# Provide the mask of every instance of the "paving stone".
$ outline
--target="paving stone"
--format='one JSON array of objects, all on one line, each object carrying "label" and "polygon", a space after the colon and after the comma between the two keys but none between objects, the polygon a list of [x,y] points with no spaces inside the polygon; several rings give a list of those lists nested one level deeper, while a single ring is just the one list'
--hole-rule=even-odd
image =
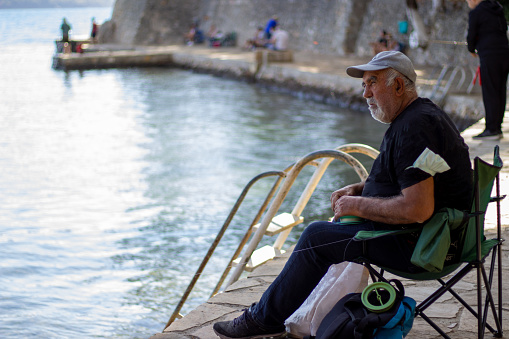
[{"label": "paving stone", "polygon": [[242,279],[229,286],[229,287],[225,289],[225,292],[235,291],[241,289],[263,285],[261,284],[264,284],[256,279],[248,278],[250,279]]},{"label": "paving stone", "polygon": [[195,331],[191,331],[190,333],[193,338],[200,338],[207,339],[218,338],[213,329],[213,324],[211,324],[200,328]]},{"label": "paving stone", "polygon": [[226,306],[215,304],[206,303],[199,306],[188,314],[182,318],[174,321],[164,332],[175,331],[184,331],[193,328],[202,324],[210,322],[216,320],[225,315],[235,311],[236,310]]},{"label": "paving stone", "polygon": [[248,291],[243,291],[241,292],[228,292],[220,293],[215,296],[209,300],[209,303],[214,304],[219,304],[240,305],[246,307],[250,306],[254,301],[258,301],[263,293],[263,291],[256,292]]},{"label": "paving stone", "polygon": [[459,304],[437,303],[437,302],[433,304],[424,312],[428,317],[433,318],[456,318],[457,315],[460,309],[460,308]]},{"label": "paving stone", "polygon": [[[441,338],[441,336],[426,322],[421,318],[416,318],[413,325],[411,330],[406,338],[417,338],[422,339]],[[451,328],[443,327],[444,332],[449,333],[451,332]]]},{"label": "paving stone", "polygon": [[255,277],[268,276],[272,276],[276,277],[281,271],[285,264],[282,260],[279,265],[275,264],[265,265],[263,265],[259,267],[254,270],[252,276]]},{"label": "paving stone", "polygon": [[[431,295],[438,288],[428,287],[414,286],[416,287],[410,287],[405,289],[405,293],[406,295],[411,297],[416,300],[417,303],[421,302]],[[439,302],[452,299],[454,297],[449,293],[447,293],[442,296],[441,297],[438,301]]]},{"label": "paving stone", "polygon": [[[464,309],[461,315],[460,322],[458,330],[463,331],[477,333],[477,327],[478,321],[468,310]],[[491,326],[495,327],[493,320],[493,317],[489,315],[488,318],[488,323],[492,325]],[[485,337],[491,337],[491,335],[489,331],[487,331]],[[503,329],[507,329],[508,326],[506,321],[506,324],[503,324]]]},{"label": "paving stone", "polygon": [[[183,333],[159,333],[150,337],[149,339],[189,339],[192,337]],[[208,338],[212,338],[214,337],[210,337]]]},{"label": "paving stone", "polygon": [[267,284],[267,286],[271,284],[274,281],[275,277],[273,276],[259,276],[261,277],[257,277],[257,279],[262,281]]},{"label": "paving stone", "polygon": [[463,280],[455,284],[454,289],[455,290],[471,290],[475,289],[475,284],[474,284],[470,282],[464,281]]}]

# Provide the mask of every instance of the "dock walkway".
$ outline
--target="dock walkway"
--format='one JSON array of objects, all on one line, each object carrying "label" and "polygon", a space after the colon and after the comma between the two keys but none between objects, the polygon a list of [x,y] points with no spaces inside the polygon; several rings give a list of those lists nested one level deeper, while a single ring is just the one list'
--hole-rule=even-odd
[{"label": "dock walkway", "polygon": [[[312,52],[296,51],[291,52],[291,62],[285,62],[276,57],[259,57],[259,53],[268,53],[268,51],[247,51],[237,47],[227,47],[213,48],[201,45],[193,46],[172,45],[168,46],[130,46],[108,45],[90,45],[86,53],[55,54],[52,66],[62,70],[137,67],[178,67],[246,80],[266,85],[279,87],[305,98],[322,101],[330,104],[357,109],[366,109],[365,101],[362,97],[361,81],[347,76],[345,69],[349,66],[367,62],[371,59],[353,56],[340,56],[316,54]],[[455,121],[463,119],[475,121],[481,117],[483,110],[479,85],[474,86],[470,94],[465,94],[465,89],[471,82],[474,74],[473,70],[463,69],[465,76],[463,82],[459,72],[453,78],[455,84],[449,91],[448,95],[442,98],[439,90],[433,93],[442,101],[444,109]],[[441,72],[440,67],[428,67],[415,65],[418,76],[417,85],[420,93],[427,97],[432,93]],[[444,78],[440,83],[442,91],[448,79]],[[462,89],[457,91],[456,86],[459,82],[463,83]],[[452,78],[451,71],[458,65],[450,65],[449,74]]]}]

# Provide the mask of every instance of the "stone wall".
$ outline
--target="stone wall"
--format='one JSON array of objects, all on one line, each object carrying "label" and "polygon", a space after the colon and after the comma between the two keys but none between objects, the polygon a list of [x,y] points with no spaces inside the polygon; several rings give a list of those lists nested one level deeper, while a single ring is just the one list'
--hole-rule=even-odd
[{"label": "stone wall", "polygon": [[[360,56],[373,55],[369,43],[377,40],[380,30],[385,29],[390,32],[399,40],[408,45],[409,34],[400,34],[398,30],[398,21],[407,20],[405,0],[216,0],[116,0],[112,18],[103,26],[99,41],[126,44],[138,44],[145,45],[182,43],[182,37],[192,22],[199,21],[204,32],[214,23],[223,32],[237,32],[239,46],[254,35],[257,26],[263,26],[271,16],[277,15],[282,28],[290,32],[290,49],[312,51],[327,54],[345,55],[353,53]],[[419,12],[427,25],[432,43],[425,49],[407,50],[408,55],[418,64],[442,65],[448,63],[473,67],[479,62],[468,54],[465,46],[440,43],[436,41],[464,41],[467,25],[468,9],[464,1],[454,0],[445,1],[445,8],[432,15],[432,0],[423,0],[419,2]],[[410,23],[409,32],[414,30]]]},{"label": "stone wall", "polygon": [[192,0],[181,1],[160,0],[116,0],[111,21],[104,24],[99,38],[102,43],[139,44],[149,45],[160,44],[181,43],[183,34],[187,31],[191,22],[200,21],[201,29],[205,31],[214,23],[223,32],[237,32],[239,44],[252,37],[258,26],[264,26],[268,19],[274,15],[278,16],[281,27],[291,33],[290,48],[298,50],[309,50],[325,53],[344,54],[353,52],[362,21],[362,16],[356,13],[364,13],[369,0],[317,0],[313,1],[293,0]]},{"label": "stone wall", "polygon": [[183,1],[167,0],[116,0],[111,20],[102,25],[99,35],[99,42],[104,43],[113,43],[129,45],[157,45],[182,43],[184,33],[189,30],[190,24],[196,19],[201,7],[203,1],[199,0],[187,0]]},{"label": "stone wall", "polygon": [[[432,13],[432,0],[418,1],[420,14],[424,20],[431,41],[426,49],[406,49],[407,53],[414,62],[421,65],[442,65],[446,64],[461,65],[472,67],[477,66],[478,61],[469,54],[465,45],[445,43],[454,41],[465,42],[468,23],[468,15],[469,9],[464,1],[450,0],[444,2],[445,6],[442,10]],[[362,56],[372,55],[372,50],[368,43],[376,40],[381,30],[384,29],[391,33],[397,40],[409,45],[409,33],[414,29],[407,16],[405,0],[371,0],[363,19],[363,23],[356,46],[356,54]],[[398,21],[408,20],[409,25],[407,34],[400,34],[398,28]]]},{"label": "stone wall", "polygon": [[[290,32],[290,48],[297,50],[306,50],[343,55],[354,51],[356,36],[362,22],[362,15],[369,0],[316,0],[312,1],[298,0],[217,0],[209,1],[206,14],[210,18],[203,25],[206,30],[208,24],[214,24],[225,32],[234,31],[238,33],[240,44],[253,36],[258,26],[265,26],[267,20],[274,15],[278,16],[278,21],[282,29]],[[355,15],[357,10],[361,15]]]}]

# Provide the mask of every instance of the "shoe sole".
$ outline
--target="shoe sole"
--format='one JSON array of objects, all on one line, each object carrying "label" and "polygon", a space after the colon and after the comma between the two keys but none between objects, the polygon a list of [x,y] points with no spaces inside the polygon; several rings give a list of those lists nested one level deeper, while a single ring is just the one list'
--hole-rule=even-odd
[{"label": "shoe sole", "polygon": [[222,339],[254,339],[273,338],[279,338],[287,333],[284,331],[279,333],[260,335],[250,336],[242,337],[238,337],[236,338],[227,336],[220,333],[218,333],[214,328],[214,331],[218,337],[219,337]]},{"label": "shoe sole", "polygon": [[502,136],[498,135],[494,136],[478,137],[473,137],[474,140],[499,140],[503,138]]}]

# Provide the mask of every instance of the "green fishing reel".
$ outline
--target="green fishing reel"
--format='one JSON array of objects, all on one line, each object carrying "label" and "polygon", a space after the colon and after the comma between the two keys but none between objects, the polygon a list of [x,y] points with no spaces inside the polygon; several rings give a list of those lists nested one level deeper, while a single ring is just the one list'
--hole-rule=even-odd
[{"label": "green fishing reel", "polygon": [[394,304],[396,300],[396,290],[391,284],[384,282],[376,282],[367,286],[363,291],[361,295],[361,299],[364,306],[370,311],[376,313],[382,313],[388,311]]}]

